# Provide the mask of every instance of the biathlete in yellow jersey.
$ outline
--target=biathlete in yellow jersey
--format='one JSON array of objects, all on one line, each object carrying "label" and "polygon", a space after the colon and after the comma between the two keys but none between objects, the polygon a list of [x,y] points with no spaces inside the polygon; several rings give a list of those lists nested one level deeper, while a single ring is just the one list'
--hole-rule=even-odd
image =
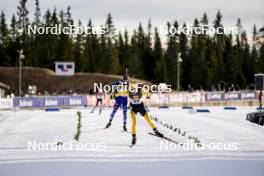
[{"label": "biathlete in yellow jersey", "polygon": [[145,119],[154,131],[155,134],[160,137],[163,137],[163,134],[158,131],[157,128],[151,119],[150,116],[149,112],[146,109],[142,100],[143,96],[146,96],[148,98],[150,97],[150,93],[145,91],[141,86],[137,86],[134,84],[135,85],[131,85],[129,91],[130,108],[130,112],[132,123],[132,145],[135,145],[136,143],[137,138],[136,137],[136,129],[137,113],[140,113]]}]

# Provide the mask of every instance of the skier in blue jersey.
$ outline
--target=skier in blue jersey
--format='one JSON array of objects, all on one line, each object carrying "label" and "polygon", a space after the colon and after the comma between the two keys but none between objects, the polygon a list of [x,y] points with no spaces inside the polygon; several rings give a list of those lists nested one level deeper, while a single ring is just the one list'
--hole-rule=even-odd
[{"label": "skier in blue jersey", "polygon": [[128,78],[127,71],[126,69],[126,73],[123,77],[123,80],[121,80],[113,84],[113,85],[118,86],[120,86],[121,89],[115,89],[115,92],[113,96],[115,100],[115,102],[112,113],[111,113],[109,121],[106,126],[105,128],[109,128],[111,125],[112,121],[114,118],[115,114],[120,106],[122,106],[123,112],[123,130],[126,131],[127,131],[126,122],[127,124],[127,115],[128,97],[128,89],[129,83]]}]

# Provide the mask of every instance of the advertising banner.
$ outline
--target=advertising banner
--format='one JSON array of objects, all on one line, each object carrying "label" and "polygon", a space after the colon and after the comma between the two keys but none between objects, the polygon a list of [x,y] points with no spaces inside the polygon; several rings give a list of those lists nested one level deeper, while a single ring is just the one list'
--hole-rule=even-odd
[{"label": "advertising banner", "polygon": [[245,92],[241,92],[241,97],[240,95],[241,100],[252,100],[257,99],[257,96],[255,91],[247,91]]},{"label": "advertising banner", "polygon": [[238,92],[233,92],[231,93],[225,93],[224,95],[224,99],[225,101],[236,100],[240,100],[240,93]]},{"label": "advertising banner", "polygon": [[86,106],[87,104],[87,100],[86,96],[75,96],[73,97],[65,97],[63,98],[63,102],[64,106]]},{"label": "advertising banner", "polygon": [[75,66],[74,62],[55,62],[55,69],[56,75],[65,76],[70,76],[74,75],[75,71]]},{"label": "advertising banner", "polygon": [[[147,105],[162,104],[167,104],[180,102],[181,103],[195,102],[200,103],[198,102],[215,101],[228,101],[251,100],[256,100],[258,96],[257,92],[251,91],[244,91],[242,92],[230,92],[226,93],[218,92],[200,92],[186,93],[188,92],[165,94],[154,94],[148,99],[144,99],[144,103]],[[94,106],[96,103],[96,97],[93,95],[89,95],[87,96],[72,96],[50,97],[40,97],[18,98],[4,98],[0,99],[0,109],[11,109],[12,107],[29,108],[33,108],[56,107],[62,107],[85,106]],[[111,100],[107,94],[103,101],[103,106],[110,107],[114,106],[114,100]]]},{"label": "advertising banner", "polygon": [[34,108],[51,107],[55,107],[74,106],[83,106],[87,105],[87,100],[86,96],[66,96],[62,97],[45,97],[27,98],[14,98],[13,102],[13,106],[15,107],[26,108]]},{"label": "advertising banner", "polygon": [[222,101],[224,96],[224,94],[223,93],[219,93],[213,92],[215,93],[206,93],[205,96],[205,101]]},{"label": "advertising banner", "polygon": [[14,107],[27,108],[37,108],[38,106],[37,98],[14,98],[13,101],[13,105]]}]

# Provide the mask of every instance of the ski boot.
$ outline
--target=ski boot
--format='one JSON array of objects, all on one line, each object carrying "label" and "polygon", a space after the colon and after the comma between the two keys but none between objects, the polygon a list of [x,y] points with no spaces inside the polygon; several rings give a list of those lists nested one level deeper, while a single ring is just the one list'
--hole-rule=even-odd
[{"label": "ski boot", "polygon": [[109,128],[111,125],[111,121],[109,121],[105,128]]},{"label": "ski boot", "polygon": [[127,132],[127,130],[126,123],[124,123],[123,127],[123,131]]},{"label": "ski boot", "polygon": [[132,134],[132,146],[136,144],[136,141],[137,139],[135,134]]},{"label": "ski boot", "polygon": [[152,129],[154,130],[155,135],[157,135],[159,137],[163,138],[165,136],[157,130],[157,128]]}]

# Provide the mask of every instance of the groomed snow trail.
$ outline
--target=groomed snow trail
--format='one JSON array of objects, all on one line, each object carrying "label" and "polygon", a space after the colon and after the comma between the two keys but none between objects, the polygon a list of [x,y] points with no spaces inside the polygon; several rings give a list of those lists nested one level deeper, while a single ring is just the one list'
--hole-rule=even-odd
[{"label": "groomed snow trail", "polygon": [[[161,142],[165,141],[148,134],[151,130],[144,118],[138,115],[137,126],[137,133],[138,141],[135,147],[129,148],[131,141],[131,133],[121,132],[122,128],[122,113],[119,109],[110,129],[103,129],[107,122],[112,109],[105,108],[100,116],[97,109],[92,115],[89,108],[63,109],[59,112],[47,112],[40,110],[0,111],[0,175],[16,175],[11,168],[16,168],[24,173],[22,170],[37,168],[45,170],[44,168],[56,167],[54,175],[61,173],[63,168],[69,173],[74,169],[84,169],[86,165],[89,166],[91,173],[96,173],[96,170],[104,176],[104,172],[101,168],[101,163],[114,175],[119,169],[124,170],[128,167],[136,167],[132,170],[140,175],[140,170],[146,174],[160,175],[165,172],[173,173],[174,168],[180,173],[191,175],[205,175],[205,168],[210,176],[213,169],[219,170],[214,175],[221,173],[225,175],[232,172],[232,175],[247,175],[251,169],[255,172],[251,175],[258,175],[264,172],[264,128],[260,126],[253,124],[245,120],[246,114],[249,112],[255,111],[255,107],[240,107],[235,111],[230,111],[223,110],[223,107],[209,107],[211,113],[191,113],[187,110],[183,110],[179,108],[160,109],[156,108],[150,108],[151,115],[158,118],[164,122],[186,131],[186,136],[183,136],[170,130],[159,124],[157,124],[159,130],[167,136],[178,141],[183,143],[187,142],[187,136],[194,136],[204,142],[215,144],[220,143],[227,145],[231,143],[236,143],[237,150],[229,151],[212,150],[206,149],[201,151],[191,150],[176,150],[172,144],[169,150],[161,149]],[[79,143],[93,145],[104,145],[103,150],[28,150],[28,142],[49,143],[60,141],[64,144],[72,142],[76,131],[77,119],[77,111],[80,111],[82,115],[82,122],[81,133]],[[130,115],[128,111],[128,130],[131,131]],[[191,168],[197,171],[193,173]],[[223,170],[223,167],[228,170]]]}]

